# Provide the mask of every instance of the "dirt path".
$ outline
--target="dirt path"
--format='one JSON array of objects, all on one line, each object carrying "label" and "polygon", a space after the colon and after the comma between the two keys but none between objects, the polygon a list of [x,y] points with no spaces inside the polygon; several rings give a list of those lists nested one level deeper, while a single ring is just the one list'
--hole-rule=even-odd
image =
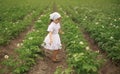
[{"label": "dirt path", "polygon": [[120,67],[117,67],[114,63],[113,65],[112,61],[107,58],[107,54],[102,52],[99,50],[101,50],[92,38],[91,39],[89,34],[90,33],[88,33],[83,30],[81,30],[83,33],[84,37],[87,41],[89,45],[90,48],[94,50],[92,51],[100,51],[100,56],[101,54],[101,57],[107,60],[102,66],[99,71],[99,74],[120,74]]},{"label": "dirt path", "polygon": [[38,59],[37,62],[37,64],[33,67],[31,69],[28,73],[29,74],[54,74],[55,70],[56,72],[57,67],[61,67],[63,70],[67,68],[66,57],[66,55],[65,48],[64,48],[60,50],[60,52],[57,57],[60,61],[61,62],[55,63],[49,58],[52,54],[52,53],[50,50],[49,53],[48,52],[42,61],[42,59]]},{"label": "dirt path", "polygon": [[2,61],[5,55],[9,55],[7,56],[12,55],[16,55],[15,51],[13,50],[20,47],[18,45],[22,43],[27,33],[31,32],[33,29],[33,27],[34,21],[32,21],[31,25],[26,28],[26,30],[21,33],[14,39],[10,41],[10,43],[4,46],[0,46],[0,63]]},{"label": "dirt path", "polygon": [[[22,43],[22,41],[27,33],[33,29],[33,25],[34,21],[32,21],[31,25],[27,27],[24,31],[19,34],[16,38],[12,39],[11,40],[7,45],[0,46],[0,59],[6,54],[13,54],[15,52],[13,52],[15,48],[19,47],[17,45],[18,43]],[[32,12],[30,13],[24,17],[24,19],[28,17],[26,16],[31,16],[32,14]]]},{"label": "dirt path", "polygon": [[[15,38],[16,39],[11,40],[9,44],[5,46],[0,46],[1,51],[6,51],[6,54],[8,51],[11,55],[12,54],[12,50],[15,48],[17,48],[17,44],[19,43],[23,43],[22,42],[25,36],[28,32],[32,31],[33,27],[33,25],[29,25],[31,26],[28,26],[26,30],[19,34],[20,35]],[[32,21],[32,23],[33,23],[33,22]]]}]

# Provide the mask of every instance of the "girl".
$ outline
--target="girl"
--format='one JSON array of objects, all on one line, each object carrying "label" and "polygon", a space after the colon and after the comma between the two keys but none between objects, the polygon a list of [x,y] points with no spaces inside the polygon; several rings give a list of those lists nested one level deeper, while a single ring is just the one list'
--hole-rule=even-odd
[{"label": "girl", "polygon": [[[58,53],[61,48],[62,44],[61,46],[61,42],[59,34],[58,34],[60,30],[60,23],[61,15],[57,12],[53,12],[55,13],[50,14],[50,18],[51,22],[49,26],[48,27],[47,31],[49,32],[47,36],[45,37],[44,41],[44,45],[42,46],[46,49],[54,51],[53,52],[52,56],[52,60],[53,62],[57,62],[58,61],[56,57]],[[62,33],[62,32],[61,31],[61,33]]]}]

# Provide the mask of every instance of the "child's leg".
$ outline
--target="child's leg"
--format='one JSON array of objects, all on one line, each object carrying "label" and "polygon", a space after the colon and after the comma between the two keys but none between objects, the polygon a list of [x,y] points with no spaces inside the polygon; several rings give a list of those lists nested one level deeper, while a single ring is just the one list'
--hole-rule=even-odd
[{"label": "child's leg", "polygon": [[52,60],[55,61],[58,59],[56,57],[59,52],[59,50],[54,50],[53,53]]}]

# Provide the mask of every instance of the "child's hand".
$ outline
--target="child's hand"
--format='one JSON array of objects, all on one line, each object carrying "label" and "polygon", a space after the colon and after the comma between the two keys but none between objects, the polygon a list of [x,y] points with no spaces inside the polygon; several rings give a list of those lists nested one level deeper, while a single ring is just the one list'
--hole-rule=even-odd
[{"label": "child's hand", "polygon": [[63,32],[61,32],[61,34],[66,34]]},{"label": "child's hand", "polygon": [[51,41],[50,39],[50,46],[53,42],[52,39]]}]

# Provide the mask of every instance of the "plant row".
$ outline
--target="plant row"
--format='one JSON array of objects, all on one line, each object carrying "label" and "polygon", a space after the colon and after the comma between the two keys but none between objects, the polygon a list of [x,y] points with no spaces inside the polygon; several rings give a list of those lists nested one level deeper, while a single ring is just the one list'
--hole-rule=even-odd
[{"label": "plant row", "polygon": [[[32,32],[28,33],[24,40],[23,39],[23,43],[21,43],[17,44],[18,48],[15,51],[16,55],[15,56],[13,55],[7,55],[10,57],[6,59],[2,62],[2,65],[6,67],[6,69],[5,67],[2,71],[1,69],[2,73],[7,73],[18,74],[22,74],[28,71],[32,66],[36,64],[36,59],[39,58],[42,60],[43,57],[42,56],[43,52],[42,54],[42,49],[38,47],[42,44],[44,36],[45,36],[47,32],[46,31],[47,26],[48,22],[45,21],[48,21],[49,18],[48,17],[49,13],[48,13],[44,15],[41,15],[37,21],[36,22],[34,26],[34,28]],[[48,10],[45,12],[49,12]]]},{"label": "plant row", "polygon": [[85,7],[77,8],[69,7],[71,8],[66,8],[66,12],[67,12],[66,14],[70,15],[70,16],[74,22],[78,23],[80,25],[78,26],[84,28],[85,31],[89,33],[90,37],[93,38],[100,48],[102,52],[103,51],[107,53],[108,57],[114,61],[114,63],[117,63],[117,65],[120,61],[120,38],[119,40],[120,36],[120,27],[119,22],[120,24],[120,19],[117,15],[116,17],[117,13],[114,15],[112,12],[108,14],[102,11],[105,11],[103,10],[102,10],[94,8]]},{"label": "plant row", "polygon": [[[22,1],[20,3],[15,1],[17,3],[12,2],[14,3],[11,3],[11,6],[7,5],[4,4],[7,2],[2,1],[1,6],[2,4],[1,9],[0,13],[1,11],[0,20],[0,45],[4,45],[9,43],[10,40],[15,38],[17,36],[23,31],[27,28],[28,25],[32,25],[31,24],[37,17],[38,16],[43,13],[43,10],[47,8],[47,5],[43,4],[45,5],[33,5],[33,7],[31,2],[27,4],[27,0],[25,2],[26,4],[22,3],[24,4],[22,4],[21,5]],[[7,4],[9,2],[8,0]],[[16,5],[17,4],[19,5]],[[17,6],[14,6],[15,5]]]},{"label": "plant row", "polygon": [[68,15],[65,15],[67,14],[63,12],[65,11],[61,10],[63,9],[61,8],[60,7],[61,13],[64,13],[62,16],[64,16],[62,20],[62,28],[65,33],[62,37],[62,41],[65,45],[67,54],[67,58],[68,66],[72,69],[70,69],[66,71],[64,71],[68,74],[70,74],[71,70],[72,71],[77,74],[97,74],[98,71],[102,62],[103,61],[97,58],[98,56],[99,51],[93,52],[88,45],[87,41],[85,40],[81,31],[80,30],[80,29],[77,24],[74,23]]}]

